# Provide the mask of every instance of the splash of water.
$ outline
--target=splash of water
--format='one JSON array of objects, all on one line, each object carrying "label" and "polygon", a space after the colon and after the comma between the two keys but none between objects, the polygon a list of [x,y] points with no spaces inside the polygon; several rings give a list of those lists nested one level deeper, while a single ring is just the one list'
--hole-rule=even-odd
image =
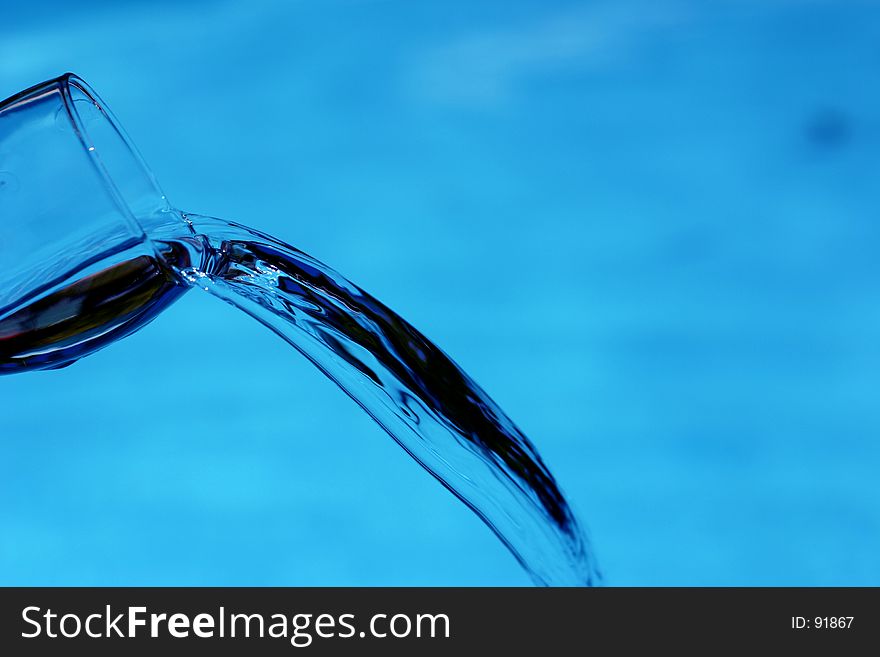
[{"label": "splash of water", "polygon": [[102,269],[0,319],[0,373],[61,367],[141,327],[180,295],[188,286],[201,288],[253,316],[303,354],[382,426],[403,449],[478,515],[492,529],[539,585],[594,585],[600,578],[587,540],[557,484],[530,441],[483,390],[443,352],[402,318],[332,269],[304,253],[269,236],[241,225],[199,215],[172,213],[172,219],[149,230],[158,258],[140,255]]}]

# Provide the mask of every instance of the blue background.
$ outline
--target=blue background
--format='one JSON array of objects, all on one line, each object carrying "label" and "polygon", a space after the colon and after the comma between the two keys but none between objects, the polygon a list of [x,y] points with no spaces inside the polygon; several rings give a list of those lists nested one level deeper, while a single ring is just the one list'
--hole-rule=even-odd
[{"label": "blue background", "polygon": [[[285,239],[329,263],[397,310],[455,357],[532,437],[590,529],[608,584],[880,585],[880,295],[880,5],[849,1],[404,2],[260,0],[235,3],[95,2],[45,4],[4,2],[0,34],[0,96],[72,69],[109,102],[178,208],[239,220]],[[332,384],[258,323],[194,291],[140,333],[65,370],[0,379],[0,584],[528,584],[526,576],[486,528],[415,464]]]}]

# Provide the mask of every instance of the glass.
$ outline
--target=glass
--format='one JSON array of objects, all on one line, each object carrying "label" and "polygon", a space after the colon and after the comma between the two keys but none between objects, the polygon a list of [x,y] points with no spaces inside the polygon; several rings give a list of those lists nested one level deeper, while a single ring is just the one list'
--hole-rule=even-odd
[{"label": "glass", "polygon": [[21,92],[0,104],[0,357],[0,373],[64,366],[141,327],[185,290],[164,263],[164,256],[144,234],[152,224],[167,223],[172,210],[152,175],[103,102],[83,80],[69,73]]}]

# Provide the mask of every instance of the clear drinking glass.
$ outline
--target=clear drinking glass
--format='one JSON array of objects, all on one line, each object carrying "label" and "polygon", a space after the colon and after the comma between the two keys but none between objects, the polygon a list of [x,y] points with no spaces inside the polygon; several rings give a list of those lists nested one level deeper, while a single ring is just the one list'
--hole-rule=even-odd
[{"label": "clear drinking glass", "polygon": [[61,367],[141,327],[185,291],[166,261],[169,256],[148,239],[144,230],[170,219],[171,207],[137,152],[102,101],[85,82],[71,73],[23,91],[0,104],[0,365],[0,373]]}]

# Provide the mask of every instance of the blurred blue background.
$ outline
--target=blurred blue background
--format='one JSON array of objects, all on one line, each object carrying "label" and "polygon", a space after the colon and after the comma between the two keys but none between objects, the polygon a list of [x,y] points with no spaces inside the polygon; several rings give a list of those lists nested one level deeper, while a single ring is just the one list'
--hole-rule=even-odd
[{"label": "blurred blue background", "polygon": [[[0,97],[72,69],[108,101],[177,207],[241,221],[283,238],[329,263],[397,310],[455,357],[532,437],[590,530],[609,585],[880,585],[880,302],[880,4],[850,1],[407,2],[258,0],[246,2],[6,3],[0,29]],[[65,370],[0,378],[0,584],[426,585],[529,584],[529,580],[490,532],[307,362],[253,320],[194,291],[143,331]]]}]

